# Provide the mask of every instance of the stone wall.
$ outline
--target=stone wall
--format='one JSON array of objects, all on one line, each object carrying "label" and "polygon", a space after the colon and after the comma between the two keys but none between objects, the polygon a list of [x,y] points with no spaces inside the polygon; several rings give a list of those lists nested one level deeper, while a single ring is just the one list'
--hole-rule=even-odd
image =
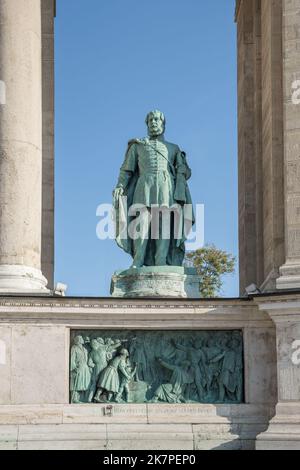
[{"label": "stone wall", "polygon": [[[259,311],[255,303],[244,300],[228,301],[150,300],[78,299],[56,298],[19,298],[0,298],[0,370],[1,376],[0,399],[0,440],[2,448],[60,448],[129,449],[133,448],[140,449],[173,449],[254,448],[256,436],[267,429],[270,417],[274,414],[274,406],[277,402],[276,346],[274,325],[267,314]],[[193,330],[242,330],[244,339],[245,403],[241,405],[157,404],[112,404],[112,409],[103,404],[69,405],[69,365],[70,331],[77,330]]]}]

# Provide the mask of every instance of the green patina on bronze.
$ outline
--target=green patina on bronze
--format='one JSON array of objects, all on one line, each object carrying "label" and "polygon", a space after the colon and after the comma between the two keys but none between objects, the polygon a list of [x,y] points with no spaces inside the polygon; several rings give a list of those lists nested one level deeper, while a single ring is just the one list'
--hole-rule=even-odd
[{"label": "green patina on bronze", "polygon": [[[185,253],[185,226],[191,226],[194,222],[194,216],[192,212],[188,215],[181,213],[175,238],[172,217],[170,221],[170,230],[171,236],[167,240],[160,234],[159,239],[153,240],[149,235],[133,240],[128,232],[123,236],[120,221],[125,219],[127,228],[135,217],[130,217],[129,212],[130,207],[135,204],[143,205],[145,209],[139,216],[141,231],[147,223],[148,217],[147,211],[154,205],[167,209],[175,205],[183,206],[192,202],[187,182],[191,175],[191,171],[187,163],[186,154],[175,144],[167,142],[164,137],[165,125],[165,116],[159,111],[151,111],[146,118],[146,122],[148,129],[148,137],[143,139],[133,139],[129,143],[124,162],[121,168],[117,186],[114,192],[114,206],[116,210],[116,240],[118,245],[133,257],[133,268],[139,268],[143,266],[182,266]],[[124,208],[124,196],[127,196],[127,204]]]},{"label": "green patina on bronze", "polygon": [[243,402],[243,339],[241,331],[116,331],[88,330],[86,331],[73,331],[71,335],[70,372],[70,402],[75,403],[199,403],[230,403],[237,404]]}]

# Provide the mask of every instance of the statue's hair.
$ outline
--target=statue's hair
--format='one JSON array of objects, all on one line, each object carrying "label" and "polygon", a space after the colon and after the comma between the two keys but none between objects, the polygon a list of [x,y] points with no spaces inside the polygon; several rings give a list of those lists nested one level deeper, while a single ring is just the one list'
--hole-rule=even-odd
[{"label": "statue's hair", "polygon": [[166,126],[166,119],[164,113],[158,110],[153,110],[149,112],[146,117],[145,122],[148,127],[148,121],[150,116],[154,114],[159,114],[162,121],[163,121],[164,127]]}]

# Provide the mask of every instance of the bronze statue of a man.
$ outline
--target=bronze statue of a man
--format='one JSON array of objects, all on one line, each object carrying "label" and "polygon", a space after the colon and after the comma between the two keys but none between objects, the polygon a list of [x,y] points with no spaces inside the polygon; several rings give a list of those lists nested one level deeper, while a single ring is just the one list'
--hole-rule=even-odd
[{"label": "bronze statue of a man", "polygon": [[[116,212],[116,240],[119,246],[133,257],[133,269],[145,266],[181,266],[184,258],[187,226],[191,227],[194,222],[192,203],[187,181],[191,176],[191,171],[186,161],[186,156],[177,145],[166,141],[164,137],[166,120],[162,112],[156,110],[149,113],[146,118],[146,122],[148,129],[148,137],[143,139],[134,139],[129,142],[124,162],[121,168],[117,186],[114,192],[114,205]],[[153,238],[153,228],[154,224],[153,211],[159,214],[156,219],[157,233]],[[138,235],[133,236],[128,227],[134,227],[135,222],[139,227]],[[121,220],[126,219],[125,234],[121,227]],[[170,230],[165,234],[164,223],[168,224]],[[133,206],[139,210],[132,211]],[[188,206],[190,210],[182,210]]]}]

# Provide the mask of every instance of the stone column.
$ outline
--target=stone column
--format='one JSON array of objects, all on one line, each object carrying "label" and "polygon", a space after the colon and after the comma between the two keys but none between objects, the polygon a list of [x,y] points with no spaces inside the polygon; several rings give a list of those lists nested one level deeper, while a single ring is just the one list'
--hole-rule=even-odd
[{"label": "stone column", "polygon": [[47,279],[41,274],[41,239],[42,173],[42,92],[41,67],[41,0],[0,0],[0,78],[6,85],[6,104],[0,106],[0,292],[46,292]]},{"label": "stone column", "polygon": [[272,301],[265,299],[259,306],[260,310],[267,312],[275,324],[276,328],[277,350],[277,369],[278,391],[278,403],[276,409],[276,415],[271,421],[268,430],[257,438],[257,444],[256,446],[258,450],[300,450],[300,295],[295,295],[289,300],[286,296]]},{"label": "stone column", "polygon": [[47,279],[49,289],[54,289],[54,28],[55,6],[55,0],[44,0],[41,2],[42,10],[42,168],[42,238],[41,263],[42,271]]},{"label": "stone column", "polygon": [[283,289],[300,288],[300,98],[300,0],[282,0],[283,6],[283,56],[284,100],[284,149],[285,171],[285,262],[280,269],[280,276],[277,282],[277,289]]},{"label": "stone column", "polygon": [[259,73],[260,69],[260,27],[258,23],[257,0],[237,1],[236,17],[237,27],[238,57],[238,161],[239,185],[239,256],[240,292],[243,296],[246,287],[254,282],[258,284],[257,278],[258,272],[258,265],[257,260],[263,257],[257,253],[261,251],[262,241],[257,239],[258,227],[260,220],[261,208],[259,191],[260,187],[257,179],[261,158],[261,126],[259,114],[257,113],[258,105],[261,100],[257,90],[261,89]]},{"label": "stone column", "polygon": [[262,189],[263,223],[260,229],[263,237],[263,250],[264,280],[260,287],[263,292],[276,290],[276,280],[279,275],[279,267],[284,263],[284,177],[283,134],[283,103],[282,56],[282,0],[261,0],[262,62],[262,122],[261,126],[262,138]]},{"label": "stone column", "polygon": [[239,129],[238,133],[239,147],[239,242],[240,264],[240,294],[244,294],[246,285],[254,283],[264,291],[275,290],[280,267],[284,262],[284,188],[283,165],[283,109],[282,60],[282,0],[237,0],[236,18],[238,33],[238,112]]}]

